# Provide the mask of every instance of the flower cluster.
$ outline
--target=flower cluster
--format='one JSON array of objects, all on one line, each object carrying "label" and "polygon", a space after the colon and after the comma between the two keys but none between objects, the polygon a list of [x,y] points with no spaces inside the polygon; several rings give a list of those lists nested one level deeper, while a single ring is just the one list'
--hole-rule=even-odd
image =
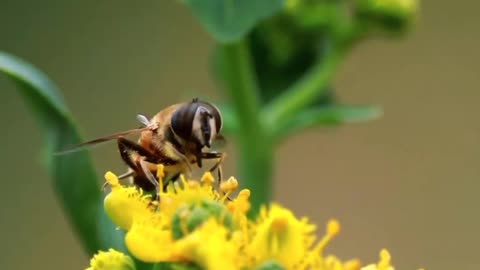
[{"label": "flower cluster", "polygon": [[[332,255],[323,255],[324,248],[340,232],[340,225],[335,219],[328,222],[325,235],[317,240],[315,234],[315,226],[305,218],[298,218],[289,210],[277,204],[272,204],[262,208],[257,220],[250,220],[246,217],[250,207],[249,198],[251,192],[247,189],[240,190],[235,198],[231,195],[238,187],[238,181],[233,178],[226,180],[217,187],[211,173],[205,173],[199,182],[181,177],[180,182],[169,185],[166,191],[161,191],[159,200],[152,200],[151,195],[144,194],[140,188],[122,186],[113,173],[108,172],[105,177],[112,190],[105,198],[105,211],[117,226],[126,231],[125,244],[130,254],[140,261],[151,263],[169,263],[180,265],[194,266],[201,269],[222,270],[247,269],[292,269],[347,270],[361,269],[366,270],[393,270],[387,250],[381,250],[379,263],[362,267],[358,260],[343,261]],[[91,266],[86,270],[135,270],[135,265],[130,257],[112,249],[107,252],[100,252],[91,261]],[[158,168],[158,178],[163,181],[163,168],[161,164]]]}]

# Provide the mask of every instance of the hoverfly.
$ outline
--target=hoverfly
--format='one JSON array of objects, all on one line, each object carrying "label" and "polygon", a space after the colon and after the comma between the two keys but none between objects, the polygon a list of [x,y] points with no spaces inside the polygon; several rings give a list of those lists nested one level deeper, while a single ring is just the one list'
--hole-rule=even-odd
[{"label": "hoverfly", "polygon": [[[117,133],[80,144],[60,153],[61,154],[72,152],[90,146],[111,140],[116,139],[121,157],[130,169],[119,177],[121,179],[133,177],[133,183],[144,190],[159,193],[160,188],[165,189],[168,182],[164,183],[164,187],[159,187],[159,180],[155,177],[158,164],[164,164],[166,179],[176,180],[179,176],[192,170],[191,165],[196,165],[201,169],[203,160],[216,160],[215,164],[208,170],[212,172],[217,170],[219,181],[223,180],[221,164],[225,156],[223,152],[209,151],[213,143],[217,140],[224,140],[220,134],[222,127],[222,117],[218,108],[212,104],[196,98],[189,102],[174,104],[163,109],[150,119],[142,115],[136,117],[145,127],[125,131]],[[137,142],[128,139],[123,136],[140,133],[140,137]]]}]

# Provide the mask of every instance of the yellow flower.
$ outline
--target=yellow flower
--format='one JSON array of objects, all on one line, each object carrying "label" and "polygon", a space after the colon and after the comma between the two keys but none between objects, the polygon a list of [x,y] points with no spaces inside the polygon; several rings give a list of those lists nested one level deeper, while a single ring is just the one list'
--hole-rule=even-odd
[{"label": "yellow flower", "polygon": [[[231,228],[228,224],[232,225],[233,221],[228,219],[229,211],[224,203],[229,195],[238,187],[238,182],[233,177],[221,184],[221,193],[213,188],[214,178],[210,173],[205,173],[200,182],[192,180],[188,180],[181,176],[180,184],[174,186],[170,185],[167,191],[160,192],[160,202],[153,202],[150,195],[145,195],[139,188],[122,186],[119,182],[117,177],[109,171],[105,176],[107,182],[111,187],[111,191],[106,197],[104,203],[106,212],[113,222],[121,228],[126,230],[125,243],[132,255],[145,262],[155,262],[185,260],[189,258],[202,259],[202,264],[209,263],[204,256],[185,256],[173,255],[172,250],[178,250],[177,245],[185,246],[185,244],[196,238],[187,238],[199,234],[202,237],[206,235],[205,230],[213,226],[197,226],[204,229],[199,230],[188,231],[187,227],[182,228],[187,240],[175,238],[174,218],[179,215],[187,215],[191,213],[181,210],[190,205],[196,209],[205,209],[200,216],[205,215],[204,220],[197,220],[199,211],[192,211],[192,226],[199,222],[200,224],[207,221],[210,215],[218,215],[217,221],[223,221],[220,232],[230,232]],[[242,191],[238,201],[238,209],[246,219],[246,213],[249,195],[248,191]],[[229,246],[229,241],[224,237],[214,237],[218,234],[212,234],[212,241],[218,244],[223,238],[225,242],[211,247],[216,247]],[[163,166],[159,165],[157,175],[162,182]],[[209,249],[207,253],[214,253],[215,249]]]},{"label": "yellow flower", "polygon": [[[262,208],[256,221],[249,220],[247,216],[250,206],[250,190],[241,190],[236,197],[232,195],[238,187],[236,178],[230,178],[219,185],[217,190],[214,184],[215,180],[211,174],[207,173],[198,181],[187,179],[182,175],[178,183],[170,184],[166,191],[160,191],[159,201],[152,201],[151,195],[145,195],[141,189],[122,186],[113,172],[105,175],[108,184],[112,187],[104,202],[106,212],[115,224],[126,231],[125,240],[126,247],[133,256],[142,261],[152,263],[167,262],[193,265],[210,270],[271,269],[306,270],[393,270],[389,253],[385,250],[381,251],[379,263],[362,267],[358,260],[343,261],[333,255],[324,256],[323,252],[328,243],[340,232],[340,224],[335,219],[328,222],[325,236],[315,241],[315,226],[305,218],[298,218],[288,209],[274,203]],[[127,256],[113,250],[101,252],[92,259],[90,270],[128,270],[135,269],[132,260]],[[161,185],[163,181],[163,166],[159,165],[157,176]]]},{"label": "yellow flower", "polygon": [[288,269],[292,269],[301,263],[313,242],[314,238],[313,232],[315,227],[305,219],[300,220],[295,217],[291,211],[276,204],[272,204],[269,209],[262,207],[259,218],[255,225],[254,234],[251,243],[249,243],[247,251],[254,260],[257,265],[269,259],[273,259],[278,261]]},{"label": "yellow flower", "polygon": [[90,267],[85,270],[135,270],[135,266],[131,258],[124,254],[113,249],[109,249],[108,251],[100,251],[91,259],[90,263]]}]

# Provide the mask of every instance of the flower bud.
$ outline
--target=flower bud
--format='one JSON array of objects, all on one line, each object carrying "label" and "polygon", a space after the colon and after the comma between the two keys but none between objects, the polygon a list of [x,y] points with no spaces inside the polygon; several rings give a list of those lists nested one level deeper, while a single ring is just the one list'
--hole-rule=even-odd
[{"label": "flower bud", "polygon": [[136,270],[133,260],[128,256],[124,254],[113,249],[109,249],[108,251],[100,251],[91,259],[90,263],[90,267],[85,270]]},{"label": "flower bud", "polygon": [[233,219],[231,215],[224,204],[215,201],[203,200],[197,203],[193,203],[187,206],[180,208],[174,215],[172,219],[172,231],[174,239],[179,239],[192,232],[206,221],[213,217],[223,224],[226,228],[231,229],[233,228]]},{"label": "flower bud", "polygon": [[276,261],[272,260],[269,261],[265,262],[256,268],[254,269],[259,270],[282,270],[287,269],[284,267]]},{"label": "flower bud", "polygon": [[361,20],[372,23],[384,30],[391,32],[402,32],[408,29],[408,28],[415,19],[418,9],[418,0],[356,0],[356,14]]}]

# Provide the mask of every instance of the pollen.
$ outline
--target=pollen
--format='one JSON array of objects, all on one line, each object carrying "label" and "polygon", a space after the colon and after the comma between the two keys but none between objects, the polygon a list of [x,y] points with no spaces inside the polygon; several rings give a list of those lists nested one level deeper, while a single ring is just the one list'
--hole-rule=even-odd
[{"label": "pollen", "polygon": [[112,188],[120,186],[118,177],[113,173],[109,171],[105,174],[104,179],[105,177],[106,181]]},{"label": "pollen", "polygon": [[327,234],[333,236],[335,236],[339,234],[340,230],[340,224],[337,220],[333,220],[333,219],[329,221],[327,225]]},{"label": "pollen", "polygon": [[211,173],[212,172],[207,172],[202,176],[201,181],[202,183],[208,186],[214,185],[213,184],[215,181],[215,179]]},{"label": "pollen", "polygon": [[237,198],[232,201],[227,202],[227,206],[230,212],[237,212],[240,214],[245,215],[249,210],[251,206],[249,199],[250,197],[250,191],[247,189],[245,189],[240,191],[237,197]]},{"label": "pollen", "polygon": [[248,189],[244,189],[240,191],[238,196],[239,198],[243,198],[248,200],[251,194],[251,191]]},{"label": "pollen", "polygon": [[344,266],[345,270],[359,270],[361,268],[361,264],[360,260],[356,259],[353,259],[346,262],[345,262]]},{"label": "pollen", "polygon": [[221,182],[220,188],[223,192],[228,193],[235,191],[238,187],[238,181],[233,177],[230,178],[222,183]]},{"label": "pollen", "polygon": [[278,217],[272,221],[272,230],[275,232],[282,232],[286,230],[287,229],[288,221],[286,218],[282,217]]},{"label": "pollen", "polygon": [[387,249],[382,249],[379,256],[380,258],[378,264],[371,264],[365,267],[361,268],[363,270],[394,270],[394,268],[391,264],[391,256]]},{"label": "pollen", "polygon": [[198,181],[188,181],[186,182],[187,188],[192,189],[196,189],[200,187],[200,185]]},{"label": "pollen", "polygon": [[157,167],[157,177],[159,181],[160,191],[161,192],[163,191],[163,187],[164,185],[163,180],[165,176],[164,169],[164,165],[162,164],[158,164]]},{"label": "pollen", "polygon": [[382,269],[387,269],[390,267],[391,257],[390,253],[386,249],[382,249],[380,252],[380,261],[378,265],[379,268]]},{"label": "pollen", "polygon": [[164,165],[162,164],[158,164],[157,167],[157,176],[159,179],[163,179],[165,176],[164,169]]}]

